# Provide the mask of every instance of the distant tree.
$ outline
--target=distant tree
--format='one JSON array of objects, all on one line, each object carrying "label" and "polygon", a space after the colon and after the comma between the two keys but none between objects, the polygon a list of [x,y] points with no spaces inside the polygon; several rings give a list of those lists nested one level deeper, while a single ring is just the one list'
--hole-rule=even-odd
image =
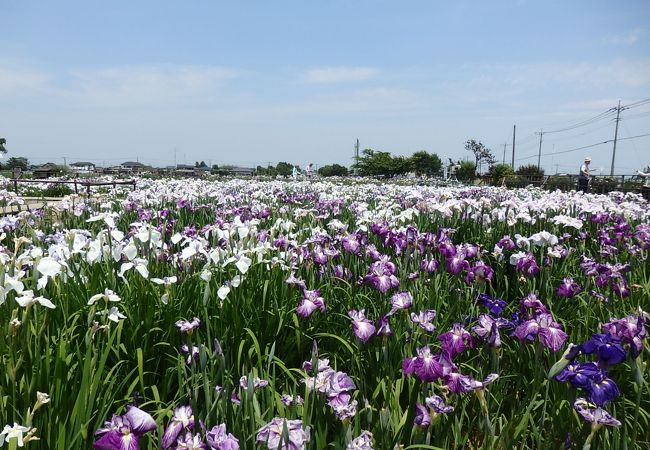
[{"label": "distant tree", "polygon": [[27,170],[29,166],[29,162],[27,158],[23,157],[11,157],[4,166],[6,169],[10,169],[19,168],[23,170]]},{"label": "distant tree", "polygon": [[202,168],[206,168],[208,167],[206,163],[203,161],[201,161],[197,167]]},{"label": "distant tree", "polygon": [[544,176],[545,172],[543,168],[538,168],[538,166],[534,164],[530,164],[528,165],[524,165],[519,167],[516,171],[517,175],[527,176],[540,177]]},{"label": "distant tree", "polygon": [[5,154],[6,154],[8,150],[6,148],[6,139],[4,138],[0,138],[0,153]]},{"label": "distant tree", "polygon": [[496,186],[502,185],[507,178],[513,176],[514,172],[510,164],[498,164],[490,166],[488,173],[492,180],[492,184]]},{"label": "distant tree", "polygon": [[462,161],[459,166],[456,170],[456,176],[459,181],[470,181],[476,178],[476,166],[473,162],[469,161]]},{"label": "distant tree", "polygon": [[347,176],[349,173],[349,169],[344,166],[337,164],[333,164],[331,165],[325,165],[318,169],[318,173],[324,177],[339,176]]},{"label": "distant tree", "polygon": [[370,176],[391,177],[408,172],[409,168],[409,161],[402,156],[393,157],[389,152],[371,150],[366,148],[356,162],[355,167],[359,175],[364,176]]},{"label": "distant tree", "polygon": [[275,171],[277,175],[285,176],[289,176],[292,174],[293,166],[293,165],[286,162],[280,162],[275,166]]},{"label": "distant tree", "polygon": [[487,166],[492,166],[495,162],[495,158],[490,149],[484,146],[480,141],[476,141],[472,139],[465,142],[465,149],[473,153],[475,160],[475,165],[480,171],[483,163],[489,164]]},{"label": "distant tree", "polygon": [[432,176],[440,172],[443,163],[436,153],[431,154],[423,150],[414,153],[410,158],[410,163],[411,169],[419,176],[425,175]]}]

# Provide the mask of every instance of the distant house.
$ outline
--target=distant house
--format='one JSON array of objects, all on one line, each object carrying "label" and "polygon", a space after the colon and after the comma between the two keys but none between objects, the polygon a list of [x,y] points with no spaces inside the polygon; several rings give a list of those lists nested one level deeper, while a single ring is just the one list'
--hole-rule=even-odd
[{"label": "distant house", "polygon": [[226,175],[233,176],[251,176],[255,173],[255,169],[251,168],[243,167],[231,166],[233,167],[224,167],[223,169],[223,173],[224,171]]},{"label": "distant house", "polygon": [[90,162],[76,162],[71,164],[70,163],[70,167],[73,172],[78,174],[82,174],[93,173],[95,170],[95,164],[94,164]]},{"label": "distant house", "polygon": [[52,177],[58,176],[61,172],[60,167],[55,164],[51,163],[47,163],[40,166],[36,166],[32,171],[33,177],[35,179],[46,179]]},{"label": "distant house", "polygon": [[137,162],[128,161],[121,164],[121,168],[127,171],[136,172],[141,172],[143,171],[147,168],[144,164]]}]

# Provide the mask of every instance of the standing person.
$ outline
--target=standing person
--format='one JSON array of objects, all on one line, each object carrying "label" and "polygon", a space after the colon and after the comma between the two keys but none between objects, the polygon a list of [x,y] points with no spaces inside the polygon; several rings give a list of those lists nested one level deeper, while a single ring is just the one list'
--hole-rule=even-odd
[{"label": "standing person", "polygon": [[298,175],[299,171],[297,167],[298,166],[293,166],[292,171],[292,176],[294,181],[296,180]]},{"label": "standing person", "polygon": [[650,165],[645,168],[643,172],[642,171],[638,171],[638,175],[644,177],[644,182],[642,188],[642,195],[645,199],[650,201]]},{"label": "standing person", "polygon": [[581,165],[578,180],[578,191],[587,192],[590,179],[591,178],[589,166],[591,159],[590,157],[586,157],[583,164]]}]

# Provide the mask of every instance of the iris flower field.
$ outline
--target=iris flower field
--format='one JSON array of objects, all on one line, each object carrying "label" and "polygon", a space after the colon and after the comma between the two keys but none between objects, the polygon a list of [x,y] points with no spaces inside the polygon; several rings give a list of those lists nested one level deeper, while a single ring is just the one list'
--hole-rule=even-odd
[{"label": "iris flower field", "polygon": [[[598,195],[530,189],[425,186],[345,180],[332,182],[140,180],[136,189],[66,197],[59,205],[0,217],[0,448],[133,450],[146,449],[643,449],[650,449],[650,356],[647,333],[650,322],[650,205],[637,194]],[[4,205],[20,201],[12,192],[0,191]]]}]

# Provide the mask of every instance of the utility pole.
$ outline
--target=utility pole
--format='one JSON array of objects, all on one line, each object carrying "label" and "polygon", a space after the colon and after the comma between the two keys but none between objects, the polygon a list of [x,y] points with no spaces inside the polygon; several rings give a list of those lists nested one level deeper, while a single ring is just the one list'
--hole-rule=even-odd
[{"label": "utility pole", "polygon": [[538,162],[537,166],[538,170],[540,169],[541,155],[542,144],[543,136],[543,130],[540,130],[540,132],[535,134],[539,134],[540,138],[539,145],[538,158]]},{"label": "utility pole", "polygon": [[357,174],[357,170],[358,170],[356,166],[357,166],[359,158],[359,140],[358,138],[356,139],[355,150],[354,164],[355,166],[354,173]]},{"label": "utility pole", "polygon": [[176,170],[177,166],[177,150],[175,146],[174,148],[174,167]]},{"label": "utility pole", "polygon": [[63,157],[64,163],[64,167],[67,167],[67,157]]},{"label": "utility pole", "polygon": [[506,154],[507,143],[504,143],[503,146],[503,153],[502,164],[505,164],[505,160]]},{"label": "utility pole", "polygon": [[619,100],[617,108],[616,107],[617,113],[615,130],[615,134],[613,146],[612,160],[611,163],[610,176],[613,176],[614,174],[615,157],[617,141],[618,125],[619,125],[621,106],[621,101]]},{"label": "utility pole", "polygon": [[512,154],[512,159],[511,166],[514,171],[515,154],[515,150],[516,134],[516,125],[513,125],[513,135]]}]

